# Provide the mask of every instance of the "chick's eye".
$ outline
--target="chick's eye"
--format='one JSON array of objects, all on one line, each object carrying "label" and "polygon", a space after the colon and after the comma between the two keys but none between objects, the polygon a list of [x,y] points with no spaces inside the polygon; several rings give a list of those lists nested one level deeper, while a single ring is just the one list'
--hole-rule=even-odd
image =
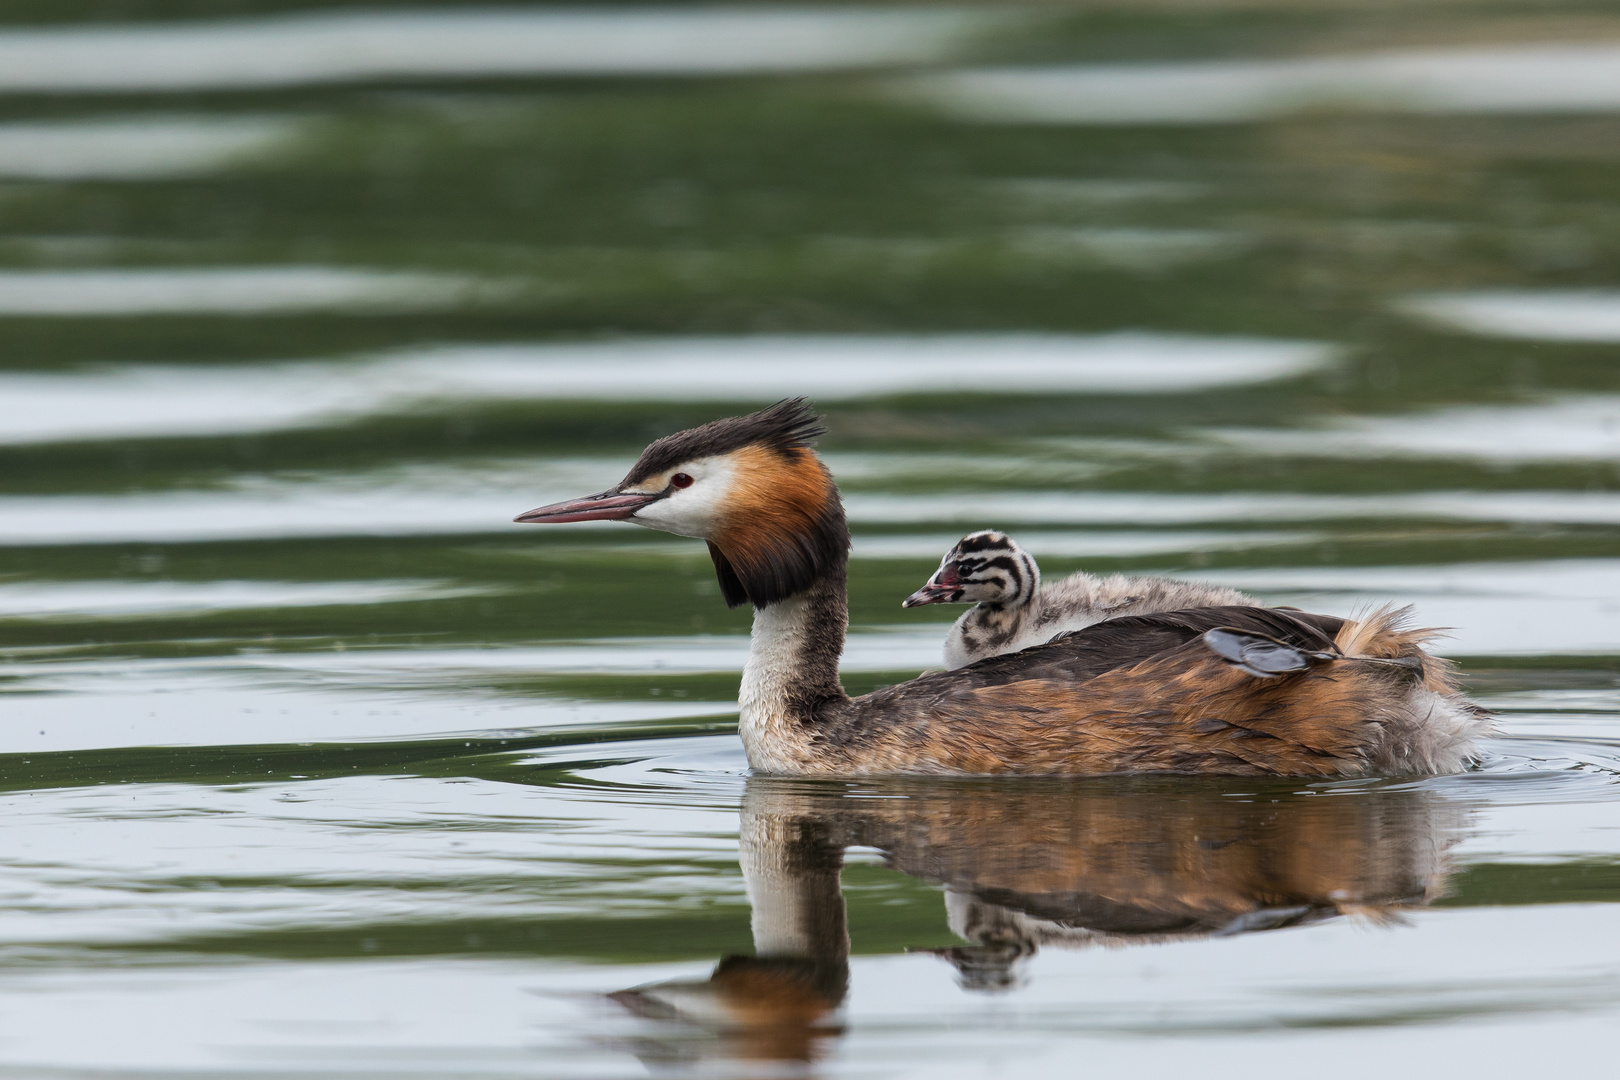
[{"label": "chick's eye", "polygon": [[677,488],[685,488],[690,486],[694,481],[693,477],[684,473],[676,473],[671,477],[670,482],[671,486]]}]

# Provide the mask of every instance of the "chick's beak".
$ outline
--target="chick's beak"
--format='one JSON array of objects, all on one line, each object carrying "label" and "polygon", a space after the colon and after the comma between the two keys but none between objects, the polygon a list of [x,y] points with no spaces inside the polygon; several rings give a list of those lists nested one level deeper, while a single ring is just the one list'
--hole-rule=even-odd
[{"label": "chick's beak", "polygon": [[942,602],[947,591],[935,585],[929,584],[924,586],[906,598],[901,605],[905,608],[910,608]]},{"label": "chick's beak", "polygon": [[908,608],[950,601],[960,594],[960,583],[954,567],[948,567],[940,570],[922,587],[904,600],[902,606]]},{"label": "chick's beak", "polygon": [[657,495],[634,493],[622,493],[614,488],[596,494],[546,505],[517,516],[513,521],[521,523],[565,523],[602,520],[623,520],[632,516],[636,511],[657,499]]}]

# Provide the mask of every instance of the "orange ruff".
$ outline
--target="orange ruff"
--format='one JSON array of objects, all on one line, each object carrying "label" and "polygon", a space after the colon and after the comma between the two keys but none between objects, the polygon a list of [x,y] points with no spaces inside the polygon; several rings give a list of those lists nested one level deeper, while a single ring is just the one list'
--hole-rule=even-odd
[{"label": "orange ruff", "polygon": [[745,579],[766,572],[771,565],[795,562],[804,558],[800,537],[813,536],[835,490],[830,474],[812,451],[796,447],[786,455],[758,445],[745,447],[730,456],[735,472],[722,519],[711,540]]}]

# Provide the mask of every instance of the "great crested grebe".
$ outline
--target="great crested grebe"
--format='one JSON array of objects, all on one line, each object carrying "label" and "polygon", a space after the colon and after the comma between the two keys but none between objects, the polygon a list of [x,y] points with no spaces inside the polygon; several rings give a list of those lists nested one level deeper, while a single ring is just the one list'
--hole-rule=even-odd
[{"label": "great crested grebe", "polygon": [[931,579],[902,603],[905,608],[941,603],[968,603],[976,605],[958,619],[947,636],[944,649],[947,670],[963,667],[988,657],[1015,652],[1048,642],[1061,634],[1085,628],[1108,619],[1214,606],[1258,606],[1258,601],[1236,590],[1207,583],[1116,575],[1101,578],[1081,571],[1056,582],[1041,584],[1039,568],[1032,555],[1004,533],[986,529],[964,537],[945,556]]},{"label": "great crested grebe", "polygon": [[1039,647],[924,676],[851,699],[838,678],[838,663],[846,633],[849,535],[837,487],[810,445],[824,430],[804,399],[792,399],[747,416],[722,419],[654,441],[614,489],[528,511],[515,520],[530,523],[622,520],[706,541],[727,604],[755,606],[750,654],[741,681],[739,731],[752,769],[767,774],[836,776],[886,774],[1088,774],[1146,772],[1346,777],[1459,771],[1475,758],[1475,739],[1489,729],[1486,716],[1457,693],[1448,664],[1422,651],[1428,632],[1406,629],[1387,611],[1357,621],[1260,607],[1220,606],[1112,619]]}]

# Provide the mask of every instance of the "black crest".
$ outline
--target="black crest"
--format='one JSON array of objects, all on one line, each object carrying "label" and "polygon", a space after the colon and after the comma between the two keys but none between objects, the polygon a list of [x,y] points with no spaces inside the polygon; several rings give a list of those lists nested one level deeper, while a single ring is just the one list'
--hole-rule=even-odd
[{"label": "black crest", "polygon": [[745,416],[724,418],[661,438],[649,445],[624,479],[623,485],[635,485],[692,459],[729,453],[751,445],[761,445],[785,455],[796,449],[810,447],[816,438],[827,432],[820,419],[804,397],[781,400],[766,409]]}]

